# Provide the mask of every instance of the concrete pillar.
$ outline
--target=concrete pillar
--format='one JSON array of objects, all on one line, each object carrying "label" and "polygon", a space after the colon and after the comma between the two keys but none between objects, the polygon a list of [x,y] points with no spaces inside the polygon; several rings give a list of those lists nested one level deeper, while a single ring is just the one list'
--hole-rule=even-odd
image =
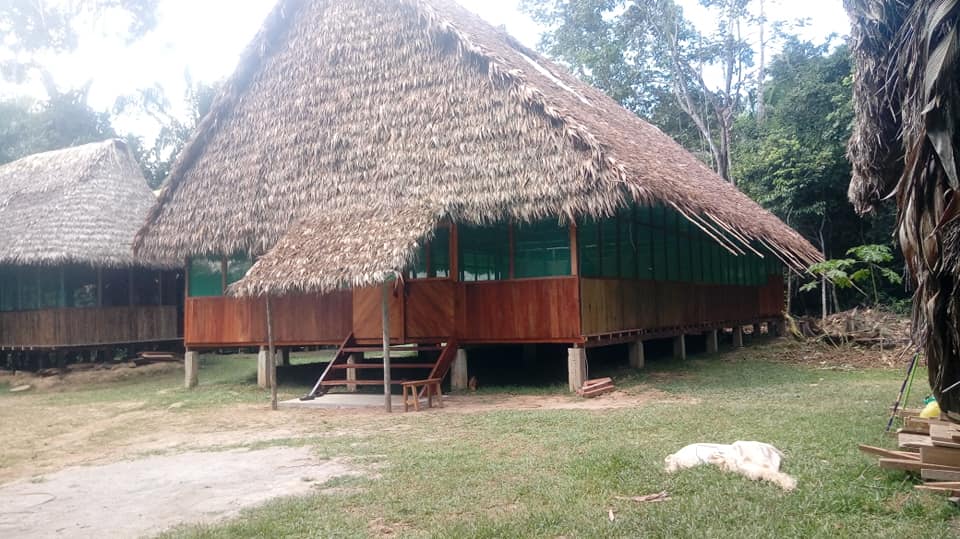
[{"label": "concrete pillar", "polygon": [[570,391],[574,392],[580,389],[584,384],[587,378],[588,367],[587,366],[587,357],[585,348],[568,348],[568,378]]},{"label": "concrete pillar", "polygon": [[743,327],[738,325],[733,328],[733,344],[734,348],[739,348],[743,347]]},{"label": "concrete pillar", "polygon": [[258,353],[257,366],[257,382],[259,387],[264,388],[268,388],[271,386],[270,381],[270,371],[268,367],[269,352],[266,346],[261,346]]},{"label": "concrete pillar", "polygon": [[290,348],[283,348],[278,351],[278,357],[277,366],[283,366],[285,367],[290,365]]},{"label": "concrete pillar", "polygon": [[[362,351],[359,353],[352,353],[347,359],[347,365],[354,365],[364,358]],[[357,380],[357,369],[349,368],[346,371],[346,379],[348,382]],[[356,392],[358,385],[349,383],[345,386],[348,392]]]},{"label": "concrete pillar", "polygon": [[685,360],[687,356],[686,354],[685,335],[681,333],[681,335],[674,337],[673,344],[673,358],[678,359]]},{"label": "concrete pillar", "polygon": [[451,389],[457,391],[466,390],[469,384],[468,373],[468,358],[466,349],[458,348],[451,370]]},{"label": "concrete pillar", "polygon": [[629,363],[631,368],[638,369],[642,369],[645,364],[645,359],[644,344],[642,340],[633,341],[629,346]]},{"label": "concrete pillar", "polygon": [[184,355],[184,361],[185,377],[184,386],[188,389],[196,387],[198,384],[199,356],[198,352],[194,351],[186,351]]},{"label": "concrete pillar", "polygon": [[709,354],[716,354],[718,351],[718,330],[714,329],[705,333],[706,341],[706,352]]}]

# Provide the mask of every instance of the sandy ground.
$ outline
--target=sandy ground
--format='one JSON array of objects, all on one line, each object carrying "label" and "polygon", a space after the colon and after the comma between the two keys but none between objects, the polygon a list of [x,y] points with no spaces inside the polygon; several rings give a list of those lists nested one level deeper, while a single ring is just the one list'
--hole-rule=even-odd
[{"label": "sandy ground", "polygon": [[191,452],[151,457],[96,466],[72,467],[34,479],[17,481],[0,487],[0,537],[16,537],[24,539],[59,537],[136,537],[157,533],[181,523],[215,522],[235,515],[244,508],[257,505],[276,497],[306,494],[329,479],[356,473],[339,461],[319,462],[307,448],[277,447],[252,451],[236,450],[221,452]]},{"label": "sandy ground", "polygon": [[[53,404],[44,394],[63,390],[55,387],[6,401],[0,409],[0,439],[5,441],[0,457],[0,537],[128,537],[154,534],[178,523],[207,522],[230,517],[241,509],[279,496],[304,494],[330,478],[346,474],[377,473],[349,461],[349,454],[333,461],[319,462],[304,447],[287,447],[304,438],[361,435],[408,427],[407,421],[419,418],[415,412],[386,415],[379,409],[287,410],[272,413],[265,404],[237,404],[185,410],[175,407],[163,408],[137,401]],[[426,410],[418,414],[467,414],[493,411],[571,409],[600,410],[640,406],[654,402],[693,402],[648,387],[638,386],[589,400],[563,395],[456,395],[445,398],[445,408]],[[249,446],[273,448],[249,451]]]}]

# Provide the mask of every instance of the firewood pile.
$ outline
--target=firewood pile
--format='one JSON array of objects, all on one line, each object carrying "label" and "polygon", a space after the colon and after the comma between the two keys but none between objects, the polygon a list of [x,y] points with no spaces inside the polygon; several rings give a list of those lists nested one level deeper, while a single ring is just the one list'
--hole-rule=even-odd
[{"label": "firewood pile", "polygon": [[908,410],[903,415],[903,427],[896,432],[899,450],[892,450],[861,444],[859,447],[862,452],[879,457],[879,464],[881,468],[905,471],[909,473],[919,475],[923,483],[915,486],[916,489],[945,495],[952,503],[960,505],[960,425],[941,419],[925,419],[917,417],[918,410]]},{"label": "firewood pile", "polygon": [[603,378],[587,380],[581,388],[577,392],[578,395],[585,398],[591,398],[614,391],[615,389],[612,378],[607,377]]},{"label": "firewood pile", "polygon": [[910,318],[882,309],[857,308],[827,316],[826,320],[810,317],[804,317],[796,320],[795,332],[802,337],[819,339],[834,345],[849,344],[883,350],[901,348],[909,345],[910,333]]}]

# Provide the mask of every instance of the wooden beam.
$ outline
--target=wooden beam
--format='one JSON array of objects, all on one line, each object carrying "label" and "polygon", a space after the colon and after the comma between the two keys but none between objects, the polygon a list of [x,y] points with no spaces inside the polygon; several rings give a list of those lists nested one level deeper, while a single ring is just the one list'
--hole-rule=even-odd
[{"label": "wooden beam", "polygon": [[383,377],[385,404],[385,409],[387,413],[392,413],[391,379],[390,356],[390,326],[389,305],[391,294],[391,281],[386,281],[381,285],[382,289],[381,310],[382,315],[383,355]]},{"label": "wooden beam", "polygon": [[576,224],[571,224],[569,227],[570,249],[571,267],[571,275],[578,276],[580,272],[579,269],[579,256],[578,233]]},{"label": "wooden beam", "polygon": [[221,257],[221,295],[224,295],[226,290],[227,284],[227,274],[228,268],[227,261],[226,257]]},{"label": "wooden beam", "polygon": [[459,261],[458,238],[458,225],[451,223],[450,227],[449,242],[450,279],[455,282],[459,280]]}]

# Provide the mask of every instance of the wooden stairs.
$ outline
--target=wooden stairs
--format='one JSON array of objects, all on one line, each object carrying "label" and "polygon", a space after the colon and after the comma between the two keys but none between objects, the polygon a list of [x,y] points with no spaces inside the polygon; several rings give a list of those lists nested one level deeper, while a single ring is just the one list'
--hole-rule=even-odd
[{"label": "wooden stairs", "polygon": [[[311,400],[324,394],[329,388],[339,386],[383,386],[383,369],[382,344],[359,345],[352,334],[346,338],[309,393],[299,400]],[[406,381],[434,378],[443,379],[449,371],[456,355],[457,343],[451,339],[444,343],[436,344],[403,344],[390,346],[391,358],[391,382],[398,385]],[[348,363],[349,358],[355,354],[361,355],[355,363]],[[354,369],[355,379],[348,379],[349,369]],[[365,373],[375,372],[378,376],[372,377]]]}]

